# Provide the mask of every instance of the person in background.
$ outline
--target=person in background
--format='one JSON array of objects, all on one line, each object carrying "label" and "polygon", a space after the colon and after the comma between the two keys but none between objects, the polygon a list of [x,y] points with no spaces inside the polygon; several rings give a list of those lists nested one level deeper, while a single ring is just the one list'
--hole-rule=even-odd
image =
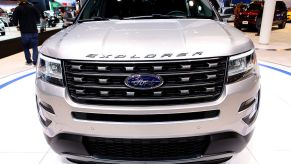
[{"label": "person in background", "polygon": [[70,14],[71,12],[72,18],[74,18],[76,17],[76,12],[71,8],[69,10]]},{"label": "person in background", "polygon": [[64,22],[65,11],[62,9],[60,8],[59,7],[58,12],[60,16],[61,21]]},{"label": "person in background", "polygon": [[[13,14],[13,23],[17,26],[18,26],[21,33],[21,39],[24,50],[25,57],[26,61],[26,64],[30,65],[32,64],[36,65],[38,57],[38,32],[37,25],[40,21],[40,14],[39,12],[33,5],[29,4],[27,0],[19,0],[19,4],[15,9],[15,10]],[[32,48],[33,50],[33,57],[31,60],[31,55],[29,49]]]},{"label": "person in background", "polygon": [[43,12],[42,11],[40,22],[40,32],[42,33],[46,31],[47,22],[47,18]]},{"label": "person in background", "polygon": [[65,28],[71,25],[71,21],[69,21],[69,19],[73,19],[73,15],[71,10],[66,10],[65,14],[64,15],[64,19],[63,28]]}]

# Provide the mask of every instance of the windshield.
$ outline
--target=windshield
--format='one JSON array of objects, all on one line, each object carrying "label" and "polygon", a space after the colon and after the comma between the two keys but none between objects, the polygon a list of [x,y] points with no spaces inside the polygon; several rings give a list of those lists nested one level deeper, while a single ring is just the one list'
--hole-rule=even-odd
[{"label": "windshield", "polygon": [[262,6],[261,4],[250,4],[250,5],[247,10],[249,11],[260,10],[261,10]]},{"label": "windshield", "polygon": [[82,12],[80,16],[79,21],[93,20],[97,20],[122,19],[161,19],[192,18],[217,19],[217,18],[208,1],[209,0],[89,0],[89,1]]}]

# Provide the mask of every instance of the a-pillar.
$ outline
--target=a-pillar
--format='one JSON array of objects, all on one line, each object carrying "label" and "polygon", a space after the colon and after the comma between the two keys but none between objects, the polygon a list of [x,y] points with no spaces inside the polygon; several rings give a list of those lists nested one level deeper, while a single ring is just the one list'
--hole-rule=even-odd
[{"label": "a-pillar", "polygon": [[269,44],[272,28],[273,21],[275,10],[276,0],[266,0],[264,6],[263,15],[260,34],[260,38],[259,43],[262,44]]}]

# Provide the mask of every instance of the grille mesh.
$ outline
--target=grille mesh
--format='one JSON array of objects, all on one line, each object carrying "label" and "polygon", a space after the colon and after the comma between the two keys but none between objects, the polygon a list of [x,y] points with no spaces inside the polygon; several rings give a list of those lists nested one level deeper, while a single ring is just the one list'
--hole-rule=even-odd
[{"label": "grille mesh", "polygon": [[[198,103],[202,102],[213,101],[220,97],[222,92],[225,80],[226,64],[226,58],[211,58],[209,59],[204,59],[169,61],[143,62],[103,62],[81,61],[64,61],[64,67],[66,79],[66,83],[69,93],[69,94],[73,101],[84,104],[103,104],[118,105],[122,104],[127,105],[148,105],[148,101],[153,102],[151,105],[189,103]],[[127,77],[134,74],[153,74],[161,76],[165,83],[159,88],[148,90],[138,90],[127,87],[124,82]]]},{"label": "grille mesh", "polygon": [[138,161],[161,160],[173,160],[180,159],[195,158],[200,156],[204,154],[206,150],[210,140],[209,136],[200,136],[198,137],[181,138],[163,139],[114,139],[86,137],[83,140],[83,142],[90,155],[100,158],[118,160],[134,160]]}]

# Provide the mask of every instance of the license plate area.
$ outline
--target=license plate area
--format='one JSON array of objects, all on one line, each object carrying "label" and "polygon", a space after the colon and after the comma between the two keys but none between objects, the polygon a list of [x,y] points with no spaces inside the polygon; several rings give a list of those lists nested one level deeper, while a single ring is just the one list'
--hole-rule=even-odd
[{"label": "license plate area", "polygon": [[248,21],[242,21],[242,24],[247,25],[248,23]]}]

